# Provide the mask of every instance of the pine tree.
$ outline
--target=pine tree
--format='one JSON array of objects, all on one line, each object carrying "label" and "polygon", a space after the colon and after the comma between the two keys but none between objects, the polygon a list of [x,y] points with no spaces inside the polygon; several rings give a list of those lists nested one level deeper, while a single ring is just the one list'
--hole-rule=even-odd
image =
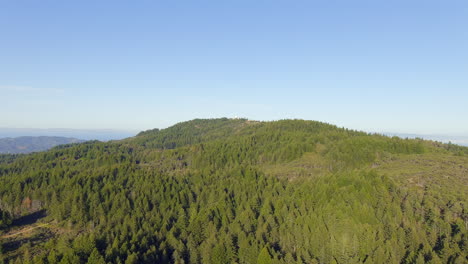
[{"label": "pine tree", "polygon": [[104,264],[106,263],[103,257],[96,248],[94,248],[91,253],[88,259],[87,263],[90,264]]},{"label": "pine tree", "polygon": [[266,247],[264,247],[260,252],[259,256],[258,257],[257,264],[272,264],[272,260],[271,256]]}]

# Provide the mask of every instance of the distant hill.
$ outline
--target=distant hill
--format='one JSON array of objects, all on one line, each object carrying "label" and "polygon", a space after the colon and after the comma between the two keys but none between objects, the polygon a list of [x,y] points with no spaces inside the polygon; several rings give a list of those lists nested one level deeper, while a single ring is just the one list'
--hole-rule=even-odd
[{"label": "distant hill", "polygon": [[54,128],[48,129],[26,128],[8,128],[0,127],[0,138],[4,138],[8,137],[13,138],[24,136],[32,136],[37,137],[41,136],[54,137],[59,137],[78,138],[84,140],[96,140],[103,141],[114,140],[118,140],[126,138],[131,137],[137,134],[138,130],[124,130],[102,129],[68,129]]},{"label": "distant hill", "polygon": [[57,137],[41,136],[37,137],[25,136],[24,137],[8,138],[0,138],[0,153],[16,154],[23,153],[28,153],[35,152],[44,151],[59,145],[84,142],[84,140],[76,139],[77,138]]}]

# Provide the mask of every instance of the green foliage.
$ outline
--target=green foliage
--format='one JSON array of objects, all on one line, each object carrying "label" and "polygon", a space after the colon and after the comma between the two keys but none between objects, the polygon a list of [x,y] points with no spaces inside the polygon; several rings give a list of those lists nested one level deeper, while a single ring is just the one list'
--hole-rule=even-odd
[{"label": "green foliage", "polygon": [[5,211],[4,211],[0,209],[0,230],[1,230],[9,226],[12,222],[12,217],[9,212]]},{"label": "green foliage", "polygon": [[[55,148],[47,152],[20,156],[0,162],[0,205],[17,212],[21,211],[26,197],[41,204],[48,214],[46,219],[62,232],[45,243],[34,245],[29,253],[33,260],[42,259],[48,263],[361,263],[446,263],[466,260],[467,236],[466,184],[452,189],[444,187],[453,182],[441,180],[443,172],[454,172],[450,168],[458,166],[461,174],[466,168],[467,160],[442,146],[435,146],[425,141],[391,138],[338,128],[324,123],[296,120],[285,120],[274,122],[254,122],[241,119],[213,119],[185,122],[167,129],[142,132],[137,137],[115,142],[92,142]],[[404,165],[423,157],[444,170],[433,175],[423,169],[426,165]],[[426,179],[440,182],[438,190],[427,182],[422,192],[418,181],[404,181],[420,173],[422,169]],[[21,261],[27,253],[20,248],[21,254],[9,254],[8,261]],[[453,174],[455,178],[464,180],[463,175]]]},{"label": "green foliage", "polygon": [[95,247],[87,260],[87,263],[90,264],[104,264],[106,263],[103,257]]},{"label": "green foliage", "polygon": [[257,264],[271,264],[272,262],[272,260],[267,248],[265,246],[260,252],[259,256],[258,257]]},{"label": "green foliage", "polygon": [[17,158],[23,155],[21,154],[0,154],[0,164],[4,163],[8,164],[6,163],[10,163],[12,162]]}]

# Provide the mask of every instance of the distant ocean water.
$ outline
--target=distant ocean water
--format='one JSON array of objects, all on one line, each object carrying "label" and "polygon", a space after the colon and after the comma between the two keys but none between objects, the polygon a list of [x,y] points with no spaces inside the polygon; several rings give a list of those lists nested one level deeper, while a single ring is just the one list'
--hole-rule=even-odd
[{"label": "distant ocean water", "polygon": [[447,143],[451,142],[451,143],[464,146],[468,146],[468,134],[467,136],[461,135],[433,135],[413,134],[397,133],[385,132],[384,135],[391,136],[397,136],[403,138],[422,138],[422,139],[438,141],[440,142]]}]

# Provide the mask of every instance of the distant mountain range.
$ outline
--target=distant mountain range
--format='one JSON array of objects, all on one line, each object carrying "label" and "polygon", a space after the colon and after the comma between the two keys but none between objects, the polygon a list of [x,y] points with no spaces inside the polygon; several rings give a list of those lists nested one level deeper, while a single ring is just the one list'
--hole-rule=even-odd
[{"label": "distant mountain range", "polygon": [[0,153],[13,154],[27,153],[43,151],[47,150],[59,145],[74,143],[80,143],[85,141],[76,138],[58,137],[40,136],[38,137],[26,136],[23,137],[9,138],[0,138]]},{"label": "distant mountain range", "polygon": [[0,128],[0,138],[10,137],[13,138],[25,136],[35,136],[60,137],[77,138],[85,140],[101,140],[99,141],[117,140],[134,136],[138,133],[138,131],[124,130],[100,129],[95,130],[89,129],[66,129],[58,128],[48,129],[26,128]]}]

